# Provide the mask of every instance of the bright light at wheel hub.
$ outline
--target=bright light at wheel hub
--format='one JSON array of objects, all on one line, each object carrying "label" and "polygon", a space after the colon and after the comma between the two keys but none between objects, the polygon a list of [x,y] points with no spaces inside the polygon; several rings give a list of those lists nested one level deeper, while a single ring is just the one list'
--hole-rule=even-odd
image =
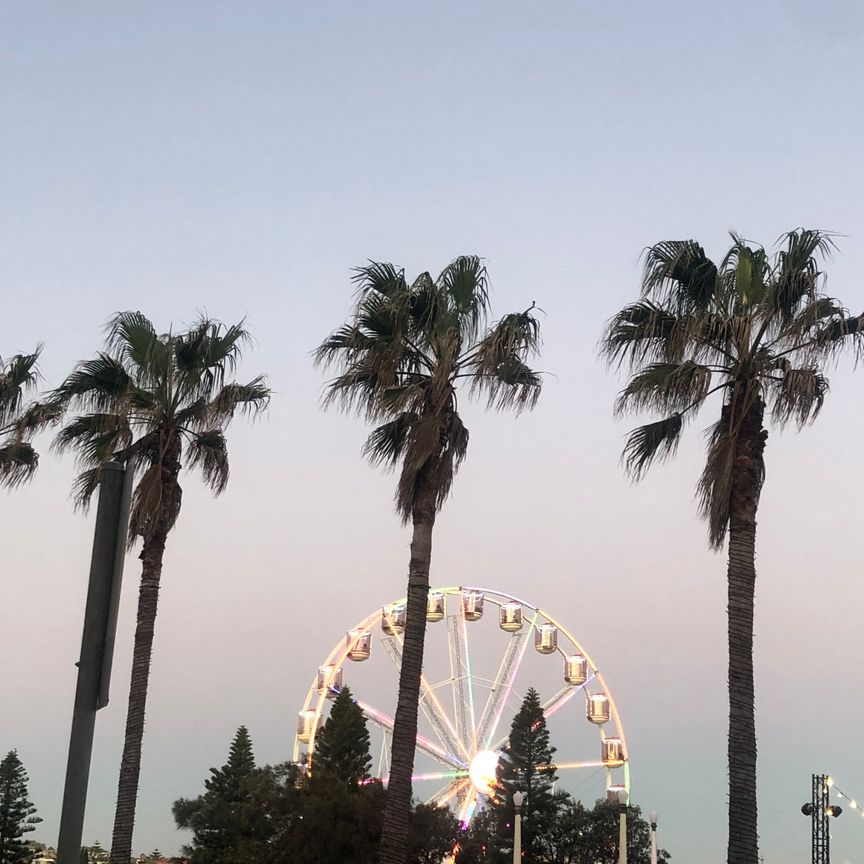
[{"label": "bright light at wheel hub", "polygon": [[497,779],[497,767],[499,759],[498,753],[486,749],[477,753],[471,761],[469,769],[469,777],[476,791],[485,796],[491,796]]}]

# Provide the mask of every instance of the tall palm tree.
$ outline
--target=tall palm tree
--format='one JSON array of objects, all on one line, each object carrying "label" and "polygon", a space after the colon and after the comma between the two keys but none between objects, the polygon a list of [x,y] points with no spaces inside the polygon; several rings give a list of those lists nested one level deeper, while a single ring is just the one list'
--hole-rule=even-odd
[{"label": "tall palm tree", "polygon": [[707,435],[707,460],[696,490],[701,514],[707,521],[710,546],[719,551],[728,535],[729,836],[728,864],[758,864],[753,648],[756,515],[764,477],[767,409],[779,428],[793,420],[800,428],[817,417],[829,386],[822,367],[850,342],[860,350],[864,316],[851,317],[838,301],[821,293],[819,263],[833,248],[831,237],[819,231],[798,229],[783,236],[774,255],[733,235],[733,245],[718,266],[708,258],[695,240],[662,242],[646,250],[641,298],[610,319],[600,349],[611,364],[628,366],[633,375],[617,400],[616,413],[646,410],[661,414],[663,418],[631,431],[622,458],[628,473],[637,481],[655,460],[663,460],[675,454],[684,425],[716,393],[721,414]]},{"label": "tall palm tree", "polygon": [[541,390],[541,377],[525,363],[539,348],[539,324],[531,308],[507,316],[487,327],[490,308],[486,267],[478,257],[458,257],[435,279],[425,272],[408,284],[403,270],[388,263],[372,263],[355,271],[357,299],[352,318],[322,343],[315,355],[319,365],[335,365],[339,374],[327,384],[325,403],[338,403],[378,424],[365,443],[364,453],[374,465],[401,466],[395,499],[396,511],[413,528],[408,578],[404,640],[381,849],[381,864],[404,864],[407,853],[407,836],[423,654],[433,528],[436,516],[448,495],[455,474],[466,454],[469,434],[458,412],[457,394],[461,383],[467,385],[469,393],[485,397],[490,408],[520,410],[533,408]]},{"label": "tall palm tree", "polygon": [[33,434],[41,428],[57,421],[59,417],[58,411],[50,403],[32,402],[25,405],[25,396],[36,387],[39,377],[37,362],[41,351],[41,345],[33,353],[15,355],[6,360],[0,357],[0,486],[13,487],[25,482],[31,478],[37,469],[39,457],[30,440]]},{"label": "tall palm tree", "polygon": [[225,428],[237,411],[251,416],[266,408],[271,394],[262,375],[245,384],[226,380],[233,372],[249,337],[242,323],[228,327],[203,318],[184,333],[157,334],[151,322],[139,311],[118,314],[108,325],[107,350],[79,364],[53,394],[52,401],[65,409],[82,412],[61,429],[55,443],[60,451],[71,449],[77,454],[80,470],[74,489],[75,502],[85,507],[98,485],[101,466],[109,460],[125,461],[135,456],[136,483],[130,516],[130,540],[142,539],[142,565],[124,746],[121,763],[110,864],[128,864],[131,852],[151,654],[164,549],[181,507],[180,463],[185,454],[188,468],[199,469],[204,481],[217,495],[224,491],[230,475]]}]

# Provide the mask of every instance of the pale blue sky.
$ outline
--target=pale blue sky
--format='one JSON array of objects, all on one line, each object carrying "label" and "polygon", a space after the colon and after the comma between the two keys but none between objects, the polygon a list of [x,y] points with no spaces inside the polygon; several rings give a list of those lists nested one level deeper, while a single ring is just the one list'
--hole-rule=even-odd
[{"label": "pale blue sky", "polygon": [[[46,344],[42,367],[49,385],[99,346],[103,322],[117,309],[141,308],[163,327],[190,321],[201,308],[227,321],[246,315],[258,342],[243,372],[268,371],[276,394],[269,416],[255,427],[232,430],[233,476],[227,496],[216,503],[190,481],[180,522],[169,543],[156,643],[135,848],[175,850],[183,840],[170,819],[170,801],[197,792],[209,766],[221,763],[236,725],[249,725],[260,761],[286,759],[307,680],[342,629],[402,591],[408,538],[390,510],[392,481],[361,462],[362,423],[317,411],[321,380],[308,352],[348,311],[350,267],[374,257],[433,272],[464,251],[487,256],[500,312],[537,302],[546,311],[543,367],[552,373],[535,414],[515,420],[467,410],[472,449],[436,533],[433,582],[490,584],[527,597],[564,620],[592,652],[617,697],[632,750],[634,800],[661,813],[661,841],[679,862],[716,863],[725,857],[725,594],[723,558],[707,551],[691,498],[703,449],[696,425],[676,459],[633,490],[617,467],[625,424],[610,418],[618,382],[593,356],[603,321],[637,291],[639,250],[652,241],[693,235],[719,256],[731,228],[766,244],[798,224],[844,232],[827,287],[856,310],[863,307],[862,63],[864,8],[854,0],[737,2],[423,2],[4,3],[0,8],[0,354]],[[809,861],[807,822],[799,813],[813,770],[834,773],[845,790],[864,798],[858,649],[864,588],[860,584],[861,381],[841,371],[817,428],[771,436],[759,529],[757,667],[762,851],[768,863]],[[0,708],[0,751],[18,747],[44,822],[38,837],[54,842],[57,824],[92,525],[68,506],[72,464],[48,453],[32,486],[1,498],[4,549],[0,590],[0,654],[7,684]],[[129,668],[137,560],[127,570],[112,704],[99,716],[86,839],[109,842]],[[864,820],[847,814],[834,825],[834,860],[864,864]],[[614,615],[601,600],[609,590],[619,593]]]}]

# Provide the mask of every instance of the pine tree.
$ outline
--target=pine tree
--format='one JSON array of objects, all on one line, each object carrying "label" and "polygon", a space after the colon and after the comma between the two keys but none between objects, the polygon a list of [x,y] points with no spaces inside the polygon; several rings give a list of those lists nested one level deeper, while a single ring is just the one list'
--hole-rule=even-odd
[{"label": "pine tree", "polygon": [[338,779],[352,789],[358,789],[361,782],[368,779],[371,765],[370,738],[363,712],[352,698],[348,687],[343,687],[332,706],[329,717],[316,737],[315,748],[312,759],[312,777],[319,773],[325,773]]},{"label": "pine tree", "polygon": [[221,769],[211,768],[211,777],[205,783],[205,788],[209,791],[217,793],[229,799],[240,794],[245,781],[255,769],[255,763],[252,745],[248,730],[245,726],[240,726],[230,746],[228,760]]},{"label": "pine tree", "polygon": [[533,864],[542,860],[542,850],[545,836],[554,822],[560,804],[553,789],[557,777],[553,760],[556,748],[552,747],[544,713],[537,691],[531,688],[526,695],[519,710],[512,723],[508,743],[499,762],[498,777],[500,789],[495,806],[502,850],[512,849],[512,828],[514,817],[513,795],[517,790],[523,792],[522,819],[522,843],[524,864]]},{"label": "pine tree", "polygon": [[22,839],[24,834],[33,831],[38,823],[42,821],[36,814],[36,808],[28,801],[27,774],[15,750],[8,753],[0,763],[0,864],[23,864],[30,861],[33,854]]},{"label": "pine tree", "polygon": [[254,792],[261,772],[256,768],[251,741],[247,728],[242,726],[237,731],[230,748],[228,760],[222,768],[211,768],[211,777],[205,780],[206,794],[195,799],[180,799],[173,804],[173,814],[178,828],[192,830],[193,837],[189,854],[193,864],[235,864],[246,859],[240,851],[250,838],[257,838],[262,830],[260,822],[263,817],[260,808],[253,803]]}]

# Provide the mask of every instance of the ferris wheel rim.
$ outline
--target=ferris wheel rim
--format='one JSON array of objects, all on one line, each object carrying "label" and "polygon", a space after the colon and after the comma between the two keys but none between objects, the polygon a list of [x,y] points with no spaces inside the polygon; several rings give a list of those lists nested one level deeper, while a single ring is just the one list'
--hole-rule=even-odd
[{"label": "ferris wheel rim", "polygon": [[[592,673],[586,682],[561,689],[569,692],[566,701],[578,692],[590,693],[586,685],[595,680],[608,701],[611,721],[622,748],[623,762],[617,766],[623,770],[624,789],[630,790],[630,758],[624,730],[614,698],[605,680],[590,655],[572,633],[553,616],[542,608],[498,588],[468,585],[429,587],[427,595],[440,594],[447,596],[461,595],[467,592],[480,594],[493,605],[500,607],[507,603],[517,603],[533,612],[523,651],[527,648],[528,638],[539,617],[544,618],[544,623],[553,625],[570,643],[577,653],[582,655]],[[308,743],[301,741],[298,733],[294,737],[293,761],[299,763],[304,743],[307,750],[306,758],[311,759],[323,709],[327,699],[327,690],[319,691],[317,673],[313,678],[303,704],[303,712],[314,711]],[[372,632],[385,616],[384,610],[406,605],[406,596],[379,607],[344,632]],[[331,667],[342,668],[352,647],[343,636],[335,645],[319,668]],[[607,785],[611,778],[610,768],[602,762],[587,761],[583,763],[566,763],[559,767],[606,767]],[[418,747],[442,765],[449,764],[421,745],[418,734]],[[465,760],[458,770],[467,770],[471,758],[465,750]],[[601,741],[607,739],[606,731],[601,724],[598,728]],[[565,658],[569,655],[558,644],[554,651]],[[509,736],[505,736],[496,742],[496,747],[504,746]],[[363,702],[364,713],[370,709],[378,714],[377,710]],[[373,719],[373,723],[386,732],[387,727]],[[453,782],[452,787],[464,784],[462,775],[459,780]],[[433,688],[424,682],[425,686],[430,693]],[[449,767],[453,770],[457,766],[450,762]],[[459,736],[452,730],[457,741]],[[443,708],[442,713],[449,723]]]}]

